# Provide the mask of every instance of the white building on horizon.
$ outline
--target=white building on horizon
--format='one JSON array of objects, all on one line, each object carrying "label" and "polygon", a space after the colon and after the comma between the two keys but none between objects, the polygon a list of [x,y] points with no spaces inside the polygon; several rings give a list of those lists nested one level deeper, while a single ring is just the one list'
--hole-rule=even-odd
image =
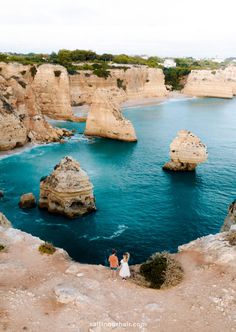
[{"label": "white building on horizon", "polygon": [[168,58],[166,59],[165,60],[163,64],[164,67],[167,68],[172,68],[176,67],[176,63],[174,59]]}]

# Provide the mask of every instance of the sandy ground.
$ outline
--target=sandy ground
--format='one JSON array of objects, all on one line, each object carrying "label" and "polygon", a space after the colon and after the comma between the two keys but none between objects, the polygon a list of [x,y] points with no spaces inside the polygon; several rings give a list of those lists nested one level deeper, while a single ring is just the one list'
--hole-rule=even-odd
[{"label": "sandy ground", "polygon": [[93,332],[114,331],[136,331],[185,332],[200,331],[209,332],[236,331],[236,270],[229,267],[206,263],[204,256],[194,251],[187,251],[177,254],[177,258],[181,261],[185,272],[185,279],[179,286],[166,290],[156,290],[143,288],[134,284],[130,281],[123,281],[118,278],[114,281],[110,279],[110,272],[106,267],[74,263],[68,258],[63,250],[58,250],[54,255],[50,256],[40,254],[37,249],[41,242],[39,239],[11,228],[5,231],[0,226],[0,241],[8,246],[7,252],[0,252],[0,331],[38,331],[43,332],[66,331],[81,332],[88,331]]}]

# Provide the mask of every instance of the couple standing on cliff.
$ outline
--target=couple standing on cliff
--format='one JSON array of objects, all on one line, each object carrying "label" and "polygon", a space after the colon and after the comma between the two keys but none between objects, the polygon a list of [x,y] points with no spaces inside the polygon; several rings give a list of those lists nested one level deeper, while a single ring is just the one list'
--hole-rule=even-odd
[{"label": "couple standing on cliff", "polygon": [[118,268],[120,268],[119,275],[122,279],[122,280],[126,280],[129,276],[130,278],[130,271],[128,263],[130,256],[127,252],[123,254],[123,258],[120,262],[120,266],[118,260],[117,253],[115,249],[114,250],[113,248],[112,253],[109,257],[108,261],[109,261],[111,272],[111,276],[115,281]]}]

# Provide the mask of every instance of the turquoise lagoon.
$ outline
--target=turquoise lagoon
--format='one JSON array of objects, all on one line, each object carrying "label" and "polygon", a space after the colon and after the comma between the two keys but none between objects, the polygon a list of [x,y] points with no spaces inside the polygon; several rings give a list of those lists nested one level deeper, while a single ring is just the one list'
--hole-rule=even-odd
[{"label": "turquoise lagoon", "polygon": [[[80,262],[105,264],[107,255],[112,247],[116,248],[120,255],[125,251],[129,251],[132,259],[131,263],[143,262],[153,252],[167,250],[172,252],[176,251],[178,246],[201,236],[218,232],[223,222],[229,203],[236,197],[236,100],[210,99],[196,99],[171,100],[155,106],[136,107],[125,110],[125,115],[133,122],[139,141],[135,143],[128,143],[96,138],[89,139],[83,136],[84,124],[61,122],[57,122],[58,126],[77,130],[76,135],[65,144],[54,144],[36,147],[0,160],[0,189],[4,190],[5,196],[0,201],[0,209],[12,222],[15,227],[28,232],[67,250],[71,257]],[[32,191],[38,198],[39,192],[39,181],[41,177],[50,173],[55,165],[66,155],[72,156],[78,160],[89,175],[94,187],[98,212],[71,221],[63,217],[51,215],[37,208],[24,211],[18,208],[18,201],[21,194]],[[162,165],[168,160],[169,144],[176,135],[177,131],[184,128],[189,129],[199,136],[208,147],[209,160],[198,167],[195,173],[170,173],[162,171]]]}]

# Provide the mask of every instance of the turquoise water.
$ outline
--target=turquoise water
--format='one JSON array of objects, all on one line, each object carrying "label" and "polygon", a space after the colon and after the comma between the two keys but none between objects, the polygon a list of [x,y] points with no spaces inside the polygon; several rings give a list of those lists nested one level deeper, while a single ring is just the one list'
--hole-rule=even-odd
[{"label": "turquoise water", "polygon": [[[110,249],[114,247],[121,253],[128,250],[131,254],[131,263],[144,261],[153,252],[163,250],[176,251],[177,246],[203,235],[218,232],[226,214],[228,204],[236,197],[236,100],[208,99],[190,99],[166,102],[160,105],[127,109],[125,114],[134,124],[139,141],[134,144],[102,139],[88,139],[82,136],[83,124],[61,122],[58,126],[77,129],[77,135],[65,144],[57,144],[38,147],[0,160],[0,189],[5,190],[5,197],[0,200],[0,209],[12,222],[14,226],[52,242],[57,246],[65,248],[74,259],[83,262],[104,264]],[[17,204],[21,194],[33,191],[38,198],[39,190],[39,179],[51,172],[54,166],[64,155],[70,155],[78,160],[89,175],[95,189],[97,212],[87,216],[73,220],[68,220],[63,217],[51,215],[37,208],[25,211],[20,210]],[[196,173],[167,173],[162,170],[162,166],[168,159],[169,145],[179,129],[189,129],[199,136],[208,147],[209,161],[198,167]]]}]

